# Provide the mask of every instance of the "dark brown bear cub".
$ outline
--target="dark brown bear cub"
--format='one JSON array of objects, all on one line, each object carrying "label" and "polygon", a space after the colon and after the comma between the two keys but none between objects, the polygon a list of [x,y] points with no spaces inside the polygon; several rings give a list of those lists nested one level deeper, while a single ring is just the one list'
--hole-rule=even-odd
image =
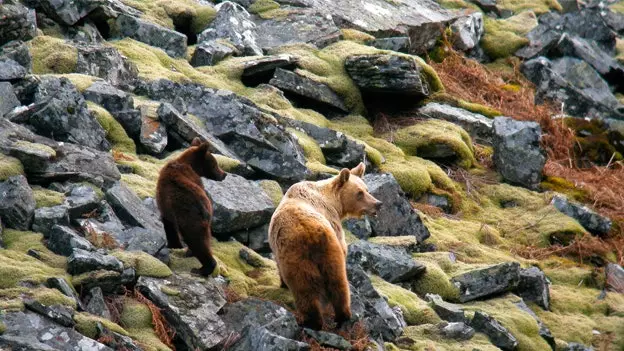
[{"label": "dark brown bear cub", "polygon": [[161,169],[158,180],[156,197],[167,238],[169,248],[183,248],[180,235],[188,247],[189,253],[196,257],[202,264],[201,269],[192,271],[205,276],[211,275],[216,266],[216,262],[212,255],[210,246],[211,234],[211,226],[213,211],[211,202],[206,194],[201,181],[201,177],[219,181],[223,180],[226,176],[225,172],[221,170],[215,158],[209,150],[210,146],[207,142],[202,143],[199,138],[195,138],[190,147],[177,158],[169,162]]}]

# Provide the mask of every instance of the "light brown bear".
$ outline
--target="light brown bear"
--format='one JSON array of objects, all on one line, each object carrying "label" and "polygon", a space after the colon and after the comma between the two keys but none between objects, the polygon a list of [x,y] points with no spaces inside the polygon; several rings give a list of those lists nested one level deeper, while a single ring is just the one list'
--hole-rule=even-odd
[{"label": "light brown bear", "polygon": [[269,242],[277,264],[282,284],[287,286],[294,295],[296,307],[303,319],[302,326],[318,330],[322,327],[321,301],[328,301],[334,308],[336,324],[340,325],[351,318],[349,283],[347,279],[346,264],[347,246],[342,228],[342,220],[348,217],[360,217],[366,214],[374,216],[382,203],[370,195],[362,178],[366,166],[361,163],[352,170],[342,169],[339,175],[329,179],[315,182],[305,181],[295,184],[287,191],[272,217],[269,229]]}]

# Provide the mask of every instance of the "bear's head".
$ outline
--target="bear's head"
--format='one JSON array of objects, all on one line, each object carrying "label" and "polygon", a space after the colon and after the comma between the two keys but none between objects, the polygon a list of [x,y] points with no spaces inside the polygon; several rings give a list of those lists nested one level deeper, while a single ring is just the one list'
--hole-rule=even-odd
[{"label": "bear's head", "polygon": [[358,218],[366,215],[375,216],[382,204],[382,202],[378,200],[368,192],[368,188],[361,178],[364,174],[365,170],[365,165],[361,162],[358,166],[350,170],[346,168],[342,169],[340,173],[334,180],[335,188],[338,193],[338,198],[341,203],[344,215],[347,217],[354,217]]},{"label": "bear's head", "polygon": [[199,176],[218,181],[224,180],[227,175],[227,173],[220,168],[216,159],[210,150],[211,146],[210,142],[203,142],[197,137],[193,139],[193,140],[191,145],[188,150],[194,157],[192,167]]}]

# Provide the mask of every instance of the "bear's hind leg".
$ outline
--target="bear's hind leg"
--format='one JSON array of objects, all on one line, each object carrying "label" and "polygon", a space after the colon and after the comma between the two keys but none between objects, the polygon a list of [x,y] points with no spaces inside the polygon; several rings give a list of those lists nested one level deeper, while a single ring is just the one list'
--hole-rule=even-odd
[{"label": "bear's hind leg", "polygon": [[301,315],[303,319],[302,324],[303,327],[315,330],[321,330],[323,325],[320,297],[317,291],[305,291],[299,291],[293,295],[295,295],[295,302],[297,310]]},{"label": "bear's hind leg", "polygon": [[[335,253],[326,256],[327,260],[321,265],[321,269],[325,282],[325,290],[328,298],[333,306],[335,315],[335,322],[339,328],[345,322],[349,321],[352,317],[350,305],[350,293],[344,257]],[[342,249],[337,247],[330,248],[336,251]]]},{"label": "bear's hind leg", "polygon": [[162,217],[162,221],[166,235],[168,245],[166,247],[173,249],[178,249],[183,248],[177,226],[173,221],[163,218]]},{"label": "bear's hind leg", "polygon": [[198,222],[189,221],[182,229],[182,234],[193,255],[199,260],[202,265],[201,269],[196,269],[191,272],[204,276],[208,276],[212,274],[217,264],[217,263],[212,254],[210,246],[211,233],[210,222],[206,220]]}]

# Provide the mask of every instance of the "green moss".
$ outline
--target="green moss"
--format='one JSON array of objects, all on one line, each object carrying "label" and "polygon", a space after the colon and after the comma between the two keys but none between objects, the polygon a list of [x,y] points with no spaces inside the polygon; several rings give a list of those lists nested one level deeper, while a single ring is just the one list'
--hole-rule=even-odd
[{"label": "green moss", "polygon": [[0,335],[4,333],[6,330],[6,325],[2,322],[0,322]]},{"label": "green moss", "polygon": [[76,310],[76,301],[73,299],[66,296],[56,289],[52,289],[43,287],[40,287],[28,292],[27,295],[31,295],[34,300],[37,301],[46,306],[59,305],[63,305],[71,308]]},{"label": "green moss", "polygon": [[500,111],[490,107],[475,103],[468,102],[464,100],[456,98],[448,94],[444,93],[436,93],[431,96],[426,102],[437,102],[447,104],[456,107],[461,108],[474,113],[480,114],[486,117],[491,118],[503,115]]},{"label": "green moss", "polygon": [[398,306],[402,310],[405,321],[409,325],[432,324],[439,323],[441,320],[429,305],[423,300],[419,298],[416,294],[397,285],[392,284],[385,281],[381,278],[376,276],[371,276],[371,281],[376,290],[382,295],[386,297],[389,304],[392,307]]},{"label": "green moss", "polygon": [[104,108],[90,101],[87,102],[89,111],[95,116],[98,122],[106,132],[106,138],[111,144],[114,150],[129,153],[136,153],[136,146],[133,140],[129,138],[125,130],[117,120]]},{"label": "green moss", "polygon": [[416,256],[417,261],[418,260],[426,266],[426,272],[412,284],[412,290],[420,296],[424,296],[428,293],[437,294],[447,301],[458,301],[459,297],[459,291],[451,282],[450,278],[440,266],[437,262],[422,260],[423,256]]},{"label": "green moss", "polygon": [[266,11],[278,9],[280,8],[280,4],[272,0],[256,0],[250,7],[249,5],[248,11],[251,13],[258,14]]},{"label": "green moss", "polygon": [[61,74],[71,73],[75,72],[78,58],[78,52],[76,48],[68,44],[64,40],[46,36],[37,36],[29,42],[30,52],[32,56],[33,73],[38,74],[56,73]]},{"label": "green moss", "polygon": [[142,17],[147,20],[168,28],[174,29],[174,22],[185,22],[190,25],[191,31],[195,33],[199,33],[209,25],[216,16],[216,10],[211,6],[206,6],[192,0],[158,0],[154,1],[138,0],[122,0],[123,3],[139,10],[143,13]]},{"label": "green moss", "polygon": [[616,56],[617,62],[618,60],[620,64],[624,64],[624,39],[616,38]]},{"label": "green moss", "polygon": [[470,350],[491,351],[501,350],[490,343],[487,337],[481,333],[476,333],[470,340],[460,342],[453,339],[446,338],[440,334],[438,326],[433,324],[424,324],[422,325],[406,327],[403,332],[403,337],[395,342],[401,347],[393,346],[392,350],[424,351],[431,350],[458,351]]},{"label": "green moss", "polygon": [[313,138],[309,136],[304,132],[294,129],[288,127],[288,131],[295,136],[299,144],[303,150],[305,158],[309,161],[314,161],[318,162],[322,164],[326,164],[326,161],[322,151],[319,145]]},{"label": "green moss", "polygon": [[128,336],[129,334],[126,330],[117,324],[107,319],[100,317],[84,312],[79,312],[74,315],[74,321],[76,322],[75,329],[82,334],[90,338],[96,339],[98,335],[97,324],[100,323],[105,327],[110,330],[123,335]]},{"label": "green moss", "polygon": [[476,162],[473,155],[474,151],[471,139],[467,132],[460,127],[452,123],[441,120],[430,119],[418,123],[398,130],[391,135],[393,141],[397,146],[401,147],[406,154],[414,156],[421,155],[435,155],[439,148],[450,148],[456,155],[460,165],[465,168],[469,168]]},{"label": "green moss", "polygon": [[231,172],[235,170],[239,167],[241,166],[241,162],[235,159],[230,158],[222,155],[217,154],[213,154],[215,157],[217,161],[220,168],[226,172]]},{"label": "green moss", "polygon": [[497,3],[499,7],[503,9],[510,10],[515,14],[520,13],[524,11],[531,11],[538,15],[546,13],[552,10],[557,11],[562,11],[562,7],[557,0],[542,0],[538,1],[532,0],[502,0]]},{"label": "green moss", "polygon": [[64,269],[51,267],[43,262],[38,260],[23,253],[12,250],[0,250],[0,289],[11,288],[15,287],[20,283],[24,283],[28,282],[34,284],[39,284],[45,282],[48,278],[55,277],[67,277]]},{"label": "green moss", "polygon": [[15,287],[13,288],[0,289],[0,306],[4,306],[1,310],[5,308],[13,310],[23,310],[24,306],[22,301],[26,299],[32,299],[46,306],[61,305],[74,309],[76,308],[76,301],[64,295],[59,290],[42,287]]},{"label": "green moss", "polygon": [[271,180],[261,180],[259,183],[260,186],[264,191],[271,199],[275,206],[278,206],[281,201],[283,197],[283,193],[281,187],[278,182]]},{"label": "green moss", "polygon": [[141,251],[127,251],[118,250],[109,254],[116,257],[123,262],[125,268],[131,267],[135,269],[137,275],[142,276],[155,277],[162,278],[167,277],[173,274],[167,265],[163,263],[153,256]]},{"label": "green moss", "polygon": [[411,235],[406,235],[404,236],[378,236],[369,238],[367,241],[378,244],[403,248],[407,250],[411,250],[417,243],[415,236]]},{"label": "green moss", "polygon": [[22,149],[27,150],[31,150],[40,154],[45,154],[48,158],[52,158],[56,157],[56,151],[49,146],[37,143],[32,143],[27,141],[19,140],[13,143],[13,146]]},{"label": "green moss", "polygon": [[180,293],[180,291],[176,289],[163,285],[160,289],[162,292],[169,296],[178,296]]},{"label": "green moss", "polygon": [[111,279],[117,279],[121,276],[119,272],[103,270],[99,270],[97,271],[93,271],[85,273],[72,277],[71,282],[76,289],[87,282],[96,281],[101,281]]},{"label": "green moss", "polygon": [[583,190],[578,187],[573,183],[563,178],[551,176],[547,178],[540,184],[543,189],[560,193],[564,194],[569,197],[577,201],[581,201],[582,202],[587,200],[588,196],[587,192]]},{"label": "green moss", "polygon": [[438,3],[443,7],[449,9],[472,9],[476,11],[481,11],[481,9],[476,5],[472,3],[462,0],[437,0]]},{"label": "green moss", "polygon": [[47,207],[51,207],[63,204],[65,200],[65,194],[37,186],[32,187],[34,197],[36,202],[36,208]]},{"label": "green moss", "polygon": [[156,194],[156,181],[150,180],[135,174],[122,174],[121,179],[139,198],[144,199],[150,197],[155,198]]},{"label": "green moss", "polygon": [[88,89],[95,81],[100,81],[103,79],[88,75],[76,73],[71,73],[67,74],[52,74],[52,76],[68,78],[78,91],[82,93]]},{"label": "green moss", "polygon": [[178,153],[173,154],[170,158],[162,160],[146,155],[136,155],[125,153],[120,153],[115,162],[118,164],[129,166],[132,168],[132,174],[121,174],[122,181],[141,198],[151,197],[155,197],[156,191],[156,186],[160,169],[171,159],[178,155]]},{"label": "green moss", "polygon": [[529,40],[525,37],[527,33],[537,25],[537,20],[534,12],[526,11],[504,20],[498,20],[487,17],[484,18],[485,33],[481,40],[481,44],[485,52],[493,59],[497,59],[507,57],[512,55],[519,49],[529,43]]},{"label": "green moss", "polygon": [[340,30],[344,40],[349,40],[357,43],[364,44],[371,41],[375,40],[375,37],[367,33],[355,29],[345,28],[344,28]]},{"label": "green moss", "polygon": [[24,170],[21,162],[17,159],[0,153],[0,181],[4,181],[9,178],[13,176],[20,175],[24,175]]},{"label": "green moss", "polygon": [[328,166],[318,161],[310,161],[306,162],[306,167],[312,172],[313,176],[313,178],[322,176],[323,175],[327,174],[331,175],[335,175],[339,173],[339,170],[336,169]]},{"label": "green moss", "polygon": [[278,8],[276,9],[268,10],[260,13],[257,15],[263,19],[268,20],[270,19],[279,21],[285,19],[290,15],[296,12],[296,10],[290,9]]},{"label": "green moss", "polygon": [[[7,250],[2,251],[7,259],[19,260],[21,257],[25,256],[28,251],[32,249],[38,252],[40,256],[40,261],[29,256],[28,262],[35,261],[42,264],[31,267],[21,267],[26,273],[32,268],[36,270],[41,269],[42,273],[63,272],[61,276],[65,275],[63,271],[66,266],[66,258],[62,256],[53,253],[42,243],[43,235],[39,233],[6,229],[3,233],[4,244]],[[12,266],[16,263],[6,263]],[[0,274],[0,280],[5,275]],[[21,268],[19,266],[15,268]]]}]

